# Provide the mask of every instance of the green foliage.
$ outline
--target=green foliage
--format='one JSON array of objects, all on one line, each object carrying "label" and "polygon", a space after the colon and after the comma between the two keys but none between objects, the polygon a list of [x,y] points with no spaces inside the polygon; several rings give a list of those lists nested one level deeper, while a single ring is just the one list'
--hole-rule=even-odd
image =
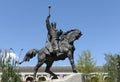
[{"label": "green foliage", "polygon": [[83,51],[81,57],[79,54],[79,59],[77,65],[77,69],[81,72],[87,74],[93,72],[94,72],[95,68],[95,64],[96,64],[94,60],[91,56],[91,55],[90,51],[86,50],[88,51]]},{"label": "green foliage", "polygon": [[[1,82],[22,82],[20,74],[18,72],[17,73],[15,69],[16,65],[15,61],[13,59],[11,62],[11,58],[8,58],[8,60],[4,60],[4,58],[2,55],[0,58],[0,63],[2,71]],[[2,54],[8,55],[5,53],[7,53],[6,49],[5,51],[0,53],[0,54],[4,55]]]},{"label": "green foliage", "polygon": [[39,82],[43,82],[46,81],[45,77],[40,77],[39,80]]},{"label": "green foliage", "polygon": [[7,81],[14,82],[22,82],[22,81],[19,74],[15,72],[16,71],[12,68],[14,67],[7,67],[2,71],[2,75],[1,78],[2,76],[1,82],[9,82]]},{"label": "green foliage", "polygon": [[99,78],[97,77],[93,77],[92,79],[91,77],[91,82],[99,82]]},{"label": "green foliage", "polygon": [[91,56],[91,55],[90,51],[86,50],[88,51],[83,51],[81,55],[79,55],[79,59],[77,65],[77,67],[78,71],[79,71],[85,74],[86,76],[86,82],[91,82],[89,78],[89,75],[88,74],[95,71],[95,64],[96,64],[94,60]]},{"label": "green foliage", "polygon": [[110,78],[108,77],[104,79],[104,82],[109,82],[110,80]]},{"label": "green foliage", "polygon": [[117,72],[118,74],[117,69],[117,65],[116,67],[117,63],[117,59],[116,61],[117,55],[118,54],[111,55],[113,54],[105,54],[106,65],[105,63],[104,68],[106,73],[107,72],[109,77],[108,82],[117,82],[117,78],[118,77],[117,74],[118,76]]}]

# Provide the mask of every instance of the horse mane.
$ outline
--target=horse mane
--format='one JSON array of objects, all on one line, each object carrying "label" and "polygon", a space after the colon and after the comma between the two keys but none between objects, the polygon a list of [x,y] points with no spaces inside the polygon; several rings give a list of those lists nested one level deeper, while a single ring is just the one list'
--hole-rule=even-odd
[{"label": "horse mane", "polygon": [[62,40],[66,40],[71,41],[71,35],[75,34],[75,31],[80,31],[77,29],[72,29],[62,34],[61,38]]},{"label": "horse mane", "polygon": [[72,29],[68,31],[63,34],[63,35],[67,35],[67,34],[72,32],[73,31],[78,30],[76,29]]}]

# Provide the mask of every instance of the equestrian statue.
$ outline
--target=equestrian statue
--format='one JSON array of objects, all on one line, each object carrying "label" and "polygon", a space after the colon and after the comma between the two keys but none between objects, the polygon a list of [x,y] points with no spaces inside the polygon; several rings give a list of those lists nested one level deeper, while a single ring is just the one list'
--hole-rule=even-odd
[{"label": "equestrian statue", "polygon": [[48,32],[48,41],[46,46],[41,49],[40,50],[35,48],[28,51],[25,55],[25,56],[21,62],[18,63],[21,64],[24,62],[28,61],[32,58],[37,55],[38,57],[38,62],[36,66],[34,68],[34,80],[36,76],[37,71],[45,62],[46,66],[45,72],[50,73],[48,74],[52,75],[52,79],[56,79],[58,78],[56,74],[55,74],[49,69],[51,68],[54,61],[63,60],[65,60],[65,58],[68,58],[70,62],[72,69],[73,72],[77,73],[77,72],[74,61],[74,53],[75,49],[74,45],[74,41],[79,39],[82,35],[81,31],[77,29],[72,29],[66,32],[64,32],[61,30],[57,30],[56,27],[56,23],[54,22],[51,23],[51,25],[49,20],[51,15],[50,14],[50,8],[51,8],[49,5],[49,14],[46,19],[46,25]]}]

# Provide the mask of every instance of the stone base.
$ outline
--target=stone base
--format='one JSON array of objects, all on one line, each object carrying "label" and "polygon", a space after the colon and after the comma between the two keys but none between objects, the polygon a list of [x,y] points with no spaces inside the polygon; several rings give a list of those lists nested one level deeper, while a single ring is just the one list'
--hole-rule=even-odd
[{"label": "stone base", "polygon": [[65,76],[62,78],[52,80],[48,80],[44,82],[85,82],[85,78],[83,74],[81,73],[70,73],[70,74]]}]

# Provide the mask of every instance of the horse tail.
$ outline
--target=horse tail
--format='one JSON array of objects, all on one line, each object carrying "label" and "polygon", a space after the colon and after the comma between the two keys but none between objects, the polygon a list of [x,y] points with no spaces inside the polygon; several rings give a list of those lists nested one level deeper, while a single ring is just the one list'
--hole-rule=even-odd
[{"label": "horse tail", "polygon": [[39,50],[34,48],[34,49],[29,50],[25,55],[22,61],[18,63],[21,64],[24,62],[28,61],[37,55],[35,54],[38,54]]}]

